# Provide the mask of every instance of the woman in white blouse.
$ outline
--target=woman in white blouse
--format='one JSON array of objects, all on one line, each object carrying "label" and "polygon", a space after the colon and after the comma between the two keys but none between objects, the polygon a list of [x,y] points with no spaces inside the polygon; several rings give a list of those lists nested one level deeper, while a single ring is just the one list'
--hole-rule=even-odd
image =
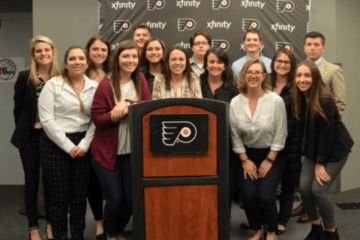
[{"label": "woman in white blouse", "polygon": [[41,163],[50,185],[51,193],[51,208],[50,210],[54,239],[66,239],[68,234],[67,223],[67,218],[68,208],[70,204],[70,230],[72,239],[84,239],[83,234],[85,227],[86,199],[90,169],[90,161],[87,153],[95,131],[95,127],[91,120],[91,107],[95,91],[98,83],[85,76],[84,73],[88,66],[88,61],[84,50],[80,47],[70,47],[65,54],[64,67],[62,74],[49,80],[41,92],[39,99],[39,112],[40,122],[46,134],[43,134],[40,139],[40,151]]},{"label": "woman in white blouse", "polygon": [[277,228],[277,210],[275,202],[275,192],[283,171],[285,163],[284,159],[277,157],[279,151],[283,149],[287,133],[286,110],[282,98],[273,92],[269,91],[270,87],[269,80],[265,66],[259,59],[252,59],[245,63],[239,75],[239,80],[238,85],[240,94],[231,100],[230,107],[230,121],[234,152],[238,154],[239,159],[242,163],[242,167],[238,173],[238,178],[245,210],[248,219],[252,230],[257,231],[249,240],[257,240],[261,239],[264,232],[262,225],[267,223],[268,229],[266,240],[271,240],[276,239],[275,231]]},{"label": "woman in white blouse", "polygon": [[163,69],[162,74],[157,75],[154,80],[153,95],[153,99],[178,98],[202,98],[201,88],[200,81],[199,77],[193,72],[189,62],[188,56],[186,52],[182,47],[178,46],[172,46],[168,51],[165,57],[165,64]]}]

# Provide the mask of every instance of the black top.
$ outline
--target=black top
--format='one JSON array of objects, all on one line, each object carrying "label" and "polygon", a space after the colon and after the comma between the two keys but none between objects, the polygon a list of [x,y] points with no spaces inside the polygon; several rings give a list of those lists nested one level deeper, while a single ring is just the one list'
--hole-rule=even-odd
[{"label": "black top", "polygon": [[148,83],[151,94],[153,93],[154,80],[155,76],[150,73],[148,67],[146,66],[142,66],[140,69],[140,70],[144,75]]},{"label": "black top", "polygon": [[203,98],[217,100],[229,103],[231,102],[232,98],[236,97],[239,93],[238,89],[234,86],[230,86],[226,88],[225,88],[223,83],[219,88],[215,90],[215,94],[213,94],[210,87],[208,83],[208,81],[202,81],[201,86],[201,87]]},{"label": "black top", "polygon": [[312,160],[318,163],[336,162],[341,160],[344,156],[350,152],[354,143],[348,131],[345,126],[335,113],[334,107],[330,98],[326,96],[320,98],[320,103],[325,113],[327,120],[320,116],[316,116],[314,120],[306,106],[303,94],[301,96],[301,111],[300,115],[301,123],[299,129],[299,136],[303,136],[302,141],[300,141],[300,145],[303,155]]}]

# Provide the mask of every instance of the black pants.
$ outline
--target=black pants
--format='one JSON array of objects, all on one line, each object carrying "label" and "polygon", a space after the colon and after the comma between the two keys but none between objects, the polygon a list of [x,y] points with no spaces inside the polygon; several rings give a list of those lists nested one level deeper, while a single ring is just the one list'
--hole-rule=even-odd
[{"label": "black pants", "polygon": [[[84,240],[83,234],[85,227],[86,199],[89,183],[90,167],[89,156],[88,152],[85,157],[73,159],[48,138],[45,133],[41,135],[40,142],[40,148],[41,162],[50,185],[51,193],[51,219],[53,235],[55,240],[63,240],[67,239],[68,230],[67,227],[67,219],[68,207],[70,204],[70,231],[72,240]],[[85,131],[81,133],[67,134],[67,136],[76,146],[85,135]]]},{"label": "black pants", "polygon": [[93,213],[95,221],[98,221],[103,219],[103,195],[101,187],[98,179],[95,173],[93,168],[91,167],[90,179],[89,184],[88,201],[91,209]]},{"label": "black pants", "polygon": [[[277,228],[278,223],[277,218],[277,209],[275,201],[275,192],[282,176],[285,163],[284,159],[281,156],[276,158],[275,162],[265,177],[266,178],[259,178],[256,180],[252,180],[248,175],[245,180],[243,170],[241,167],[237,174],[239,179],[239,184],[241,187],[241,193],[244,205],[245,212],[252,230],[258,230],[262,227],[262,223],[267,223],[269,232],[274,232]],[[260,165],[265,159],[267,154],[269,153],[270,149],[262,149],[246,148],[246,153],[249,159],[254,162],[254,163],[258,169]]]},{"label": "black pants", "polygon": [[[19,150],[24,171],[25,179],[25,193],[24,191],[26,213],[28,221],[29,230],[35,230],[39,228],[38,221],[38,201],[37,197],[39,184],[40,168],[40,159],[39,142],[40,136],[43,130],[34,128],[32,133],[29,138],[26,144]],[[44,191],[44,197],[46,220],[50,224],[49,211],[50,202],[49,198],[50,196],[48,184],[44,174],[42,174],[43,185]]]}]

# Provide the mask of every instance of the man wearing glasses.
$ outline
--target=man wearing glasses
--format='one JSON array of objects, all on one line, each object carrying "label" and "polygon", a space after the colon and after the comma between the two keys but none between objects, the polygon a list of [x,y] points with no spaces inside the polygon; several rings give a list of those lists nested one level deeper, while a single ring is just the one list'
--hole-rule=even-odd
[{"label": "man wearing glasses", "polygon": [[247,52],[247,55],[237,60],[233,63],[232,68],[234,74],[234,78],[237,82],[237,77],[239,74],[245,62],[246,62],[251,59],[259,58],[264,64],[269,75],[271,74],[271,59],[268,58],[264,56],[260,53],[260,49],[263,43],[262,42],[262,38],[261,34],[258,30],[251,28],[245,32],[243,39],[243,45]]},{"label": "man wearing glasses", "polygon": [[201,31],[197,31],[191,36],[190,40],[190,44],[193,55],[189,60],[192,69],[195,73],[199,77],[205,70],[203,66],[204,64],[204,57],[206,53],[206,51],[210,48],[211,38],[207,33]]}]

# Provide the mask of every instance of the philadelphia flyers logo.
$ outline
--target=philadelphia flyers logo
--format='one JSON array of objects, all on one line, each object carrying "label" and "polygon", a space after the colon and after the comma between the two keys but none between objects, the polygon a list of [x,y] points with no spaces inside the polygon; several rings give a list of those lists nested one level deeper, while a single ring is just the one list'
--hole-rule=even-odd
[{"label": "philadelphia flyers logo", "polygon": [[225,51],[227,51],[229,48],[229,42],[227,40],[221,39],[215,39],[213,40],[212,41],[212,47],[215,48],[219,48]]},{"label": "philadelphia flyers logo", "polygon": [[254,19],[250,19],[244,18],[242,21],[242,28],[244,32],[245,32],[250,29],[255,28],[253,29],[259,30],[260,26],[260,22],[258,20]]},{"label": "philadelphia flyers logo", "polygon": [[291,43],[285,42],[276,42],[276,51],[280,49],[285,49],[293,51],[293,45]]},{"label": "philadelphia flyers logo", "polygon": [[178,21],[178,29],[179,31],[192,30],[195,28],[195,21],[193,19],[187,18],[179,18]]},{"label": "philadelphia flyers logo", "polygon": [[212,8],[215,10],[217,10],[221,8],[228,8],[230,4],[230,0],[212,0]]},{"label": "philadelphia flyers logo", "polygon": [[191,143],[196,138],[197,134],[197,130],[194,124],[188,121],[163,121],[162,124],[162,142],[167,146],[173,146],[178,143]]},{"label": "philadelphia flyers logo", "polygon": [[287,1],[281,0],[277,0],[277,6],[276,4],[277,10],[278,12],[283,13],[284,11],[286,12],[290,12],[294,10],[295,6],[295,4],[291,1],[285,0]]},{"label": "philadelphia flyers logo", "polygon": [[114,26],[114,32],[116,33],[120,33],[122,31],[126,31],[130,29],[131,25],[129,21],[127,20],[115,20],[114,23],[113,28]]},{"label": "philadelphia flyers logo", "polygon": [[165,5],[165,0],[148,0],[148,10],[153,11],[155,9],[162,9]]}]

